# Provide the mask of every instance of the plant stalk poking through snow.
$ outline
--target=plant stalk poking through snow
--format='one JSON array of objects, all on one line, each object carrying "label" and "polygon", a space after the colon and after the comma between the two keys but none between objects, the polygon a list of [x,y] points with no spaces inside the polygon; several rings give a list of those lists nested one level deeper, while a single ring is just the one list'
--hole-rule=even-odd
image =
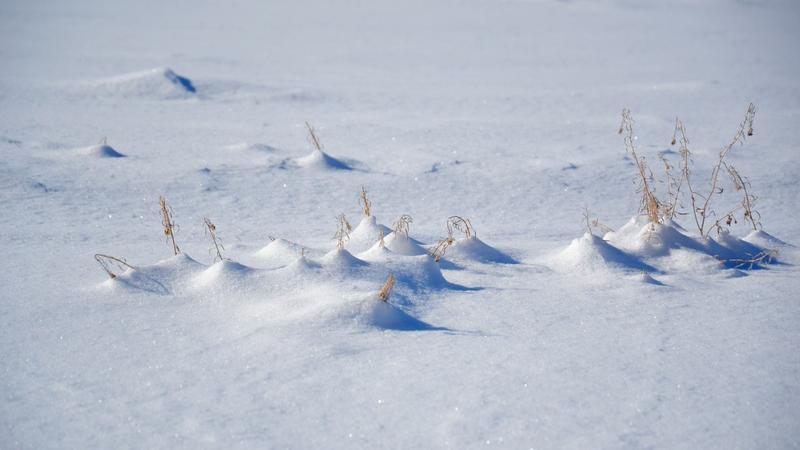
[{"label": "plant stalk poking through snow", "polygon": [[162,196],[158,198],[162,217],[162,224],[164,233],[171,241],[174,254],[177,255],[181,252],[175,240],[174,233],[177,227],[174,221],[173,216],[172,208],[167,205],[165,198]]},{"label": "plant stalk poking through snow", "polygon": [[346,243],[349,239],[352,228],[351,224],[347,221],[346,217],[342,212],[337,218],[338,224],[338,228],[336,232],[333,237],[337,242],[337,249],[344,249]]},{"label": "plant stalk poking through snow", "polygon": [[206,229],[206,231],[210,236],[214,246],[214,250],[216,253],[214,261],[216,262],[217,260],[221,261],[224,259],[221,252],[224,248],[220,238],[218,237],[215,224],[208,218],[203,218]]},{"label": "plant stalk poking through snow", "polygon": [[439,263],[449,247],[453,245],[456,241],[454,236],[454,232],[457,231],[464,233],[466,239],[468,239],[476,235],[475,231],[469,220],[458,216],[452,216],[448,218],[447,225],[447,236],[439,241],[433,249],[429,250],[429,254],[434,258],[435,262]]},{"label": "plant stalk poking through snow", "polygon": [[653,176],[647,165],[644,157],[639,157],[636,151],[635,142],[636,138],[634,134],[633,121],[629,109],[623,109],[622,114],[622,119],[619,131],[620,134],[625,133],[624,141],[626,149],[636,164],[638,175],[639,190],[642,195],[640,210],[646,213],[651,223],[656,224],[661,222],[661,216],[660,212],[661,206],[655,195],[654,190],[651,184],[653,180]]},{"label": "plant stalk poking through snow", "polygon": [[323,147],[316,133],[316,131],[311,124],[307,120],[305,123],[309,133],[309,140],[317,151],[322,151]]},{"label": "plant stalk poking through snow", "polygon": [[413,218],[409,215],[403,213],[393,225],[393,230],[396,236],[405,235],[405,237],[409,237],[410,225],[413,221]]},{"label": "plant stalk poking through snow", "polygon": [[359,200],[359,204],[362,208],[363,213],[365,217],[371,217],[371,202],[367,196],[367,192],[364,186],[362,186]]},{"label": "plant stalk poking through snow", "polygon": [[99,254],[95,254],[94,257],[101,267],[112,280],[118,276],[113,272],[114,267],[118,270],[123,271],[127,269],[136,269],[129,264],[123,259],[114,257],[109,255]]},{"label": "plant stalk poking through snow", "polygon": [[392,289],[395,283],[395,277],[390,273],[387,278],[386,281],[380,290],[378,294],[379,299],[384,302],[388,302],[391,294]]},{"label": "plant stalk poking through snow", "polygon": [[[758,229],[758,213],[752,209],[756,198],[747,191],[748,182],[731,166],[724,160],[736,144],[742,145],[748,136],[753,136],[753,124],[756,108],[754,104],[750,103],[744,117],[731,141],[719,152],[717,163],[712,170],[710,180],[710,188],[707,195],[703,195],[695,191],[690,181],[690,153],[687,146],[688,142],[682,122],[677,119],[673,142],[679,137],[681,146],[680,153],[682,160],[682,177],[681,182],[685,180],[689,190],[693,214],[699,233],[705,238],[712,229],[720,230],[720,222],[724,220],[729,224],[733,219],[732,214],[736,209],[719,217],[711,207],[711,201],[714,196],[722,193],[723,189],[719,185],[719,175],[722,168],[726,169],[733,180],[735,189],[744,191],[744,197],[741,206],[745,211],[745,219],[749,221],[754,229]],[[714,224],[706,229],[706,222],[713,216],[718,217]]]},{"label": "plant stalk poking through snow", "polygon": [[754,231],[756,231],[761,228],[760,219],[760,213],[754,209],[755,201],[758,199],[748,191],[750,184],[746,177],[741,176],[735,167],[729,164],[725,164],[726,169],[731,177],[736,191],[743,193],[743,198],[740,206],[744,211],[744,219],[750,223]]},{"label": "plant stalk poking through snow", "polygon": [[464,233],[466,238],[468,239],[476,235],[474,228],[469,220],[458,216],[452,216],[448,218],[447,225],[448,235],[452,240],[453,236],[454,230]]}]

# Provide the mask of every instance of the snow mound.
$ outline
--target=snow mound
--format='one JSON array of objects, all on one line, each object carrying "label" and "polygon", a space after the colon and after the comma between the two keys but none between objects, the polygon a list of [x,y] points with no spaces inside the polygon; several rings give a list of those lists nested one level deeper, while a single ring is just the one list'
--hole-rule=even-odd
[{"label": "snow mound", "polygon": [[376,242],[373,246],[363,252],[359,253],[358,256],[361,260],[378,263],[384,263],[389,260],[394,253],[385,246],[380,244],[380,242]]},{"label": "snow mound", "polygon": [[742,240],[762,248],[767,249],[773,248],[776,249],[784,247],[791,247],[791,245],[777,238],[762,230],[755,231],[752,231]]},{"label": "snow mound", "polygon": [[159,294],[167,294],[181,289],[188,280],[206,267],[187,255],[182,253],[151,265],[141,266],[127,270],[113,279],[108,281],[115,285],[130,289],[136,289]]},{"label": "snow mound", "polygon": [[329,271],[339,273],[347,273],[357,269],[368,265],[367,262],[357,258],[345,249],[336,248],[324,255],[321,260],[322,266]]},{"label": "snow mound", "polygon": [[179,75],[169,68],[155,68],[148,70],[120,75],[96,81],[88,86],[94,92],[102,95],[158,99],[169,99],[188,98],[194,96],[197,91],[192,82],[187,78]]},{"label": "snow mound", "polygon": [[346,309],[345,314],[348,312],[353,315],[356,322],[362,326],[384,329],[406,331],[417,331],[434,329],[432,326],[413,317],[389,303],[382,301],[375,295],[371,295]]},{"label": "snow mound", "polygon": [[430,256],[408,256],[395,254],[384,262],[386,269],[394,275],[398,283],[415,292],[429,290],[452,289],[461,290],[465,288],[447,281],[443,275],[439,266]]},{"label": "snow mound", "polygon": [[195,276],[192,281],[191,286],[195,288],[205,288],[223,285],[227,286],[239,284],[244,278],[254,272],[254,269],[233,261],[227,260],[223,260],[213,264]]},{"label": "snow mound", "polygon": [[382,224],[378,224],[376,218],[372,216],[367,217],[365,216],[350,234],[350,237],[346,244],[346,248],[353,253],[359,253],[368,249],[380,240],[381,236],[387,236],[391,231],[388,227]]},{"label": "snow mound", "polygon": [[[659,224],[650,223],[646,217],[640,216],[633,218],[616,232],[610,232],[605,235],[604,239],[625,251],[641,258],[661,258],[663,264],[667,264],[674,268],[684,267],[689,270],[695,270],[699,267],[681,263],[675,259],[688,259],[694,262],[724,268],[761,268],[766,263],[777,262],[769,249],[732,235],[726,230],[721,230],[715,238],[690,236],[681,226],[671,221]],[[763,235],[754,235],[752,241],[768,239]],[[691,256],[692,252],[698,255]]]},{"label": "snow mound", "polygon": [[570,271],[575,270],[588,273],[612,270],[654,272],[656,269],[619,249],[597,236],[586,232],[582,237],[572,241],[568,247],[557,254],[552,258],[551,265],[557,269]]},{"label": "snow mound", "polygon": [[413,256],[424,255],[429,253],[417,241],[402,233],[398,234],[392,231],[389,235],[384,238],[384,244],[386,248],[397,254]]},{"label": "snow mound", "polygon": [[301,245],[281,238],[278,238],[273,240],[267,245],[252,255],[261,263],[271,268],[284,266],[296,260],[302,251]]},{"label": "snow mound", "polygon": [[518,262],[509,256],[485,243],[476,236],[471,237],[458,240],[447,250],[447,258],[454,260],[462,260],[475,261],[483,263],[491,263],[514,264]]},{"label": "snow mound", "polygon": [[126,157],[126,155],[118,151],[112,147],[106,144],[98,144],[82,149],[80,153],[86,156],[100,158],[119,158]]},{"label": "snow mound", "polygon": [[295,159],[296,165],[302,168],[309,168],[325,170],[352,170],[351,166],[343,161],[333,157],[322,151],[317,149],[315,149],[312,153],[306,156]]}]

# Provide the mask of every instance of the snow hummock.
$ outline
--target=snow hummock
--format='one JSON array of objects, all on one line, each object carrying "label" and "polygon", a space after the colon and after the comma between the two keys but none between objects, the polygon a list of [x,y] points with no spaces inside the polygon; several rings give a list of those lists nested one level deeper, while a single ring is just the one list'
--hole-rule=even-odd
[{"label": "snow hummock", "polygon": [[243,265],[237,262],[229,260],[222,260],[213,264],[195,276],[192,281],[192,287],[197,288],[205,288],[217,285],[227,285],[239,283],[243,278],[252,273],[254,269]]},{"label": "snow hummock", "polygon": [[352,253],[357,254],[368,249],[380,240],[381,236],[386,236],[392,231],[389,227],[378,223],[376,217],[372,215],[370,216],[363,216],[358,225],[350,232],[350,236],[345,246]]},{"label": "snow hummock", "polygon": [[445,256],[449,259],[457,261],[463,261],[467,260],[485,263],[515,264],[517,261],[504,253],[485,243],[474,235],[467,238],[459,239],[454,242],[450,248],[448,248]]},{"label": "snow hummock", "polygon": [[587,232],[580,238],[573,240],[568,247],[553,256],[549,262],[553,267],[563,270],[576,270],[580,272],[597,272],[610,270],[637,271],[652,272],[656,270],[633,256],[628,254],[599,237]]},{"label": "snow hummock", "polygon": [[[646,260],[651,260],[653,264],[667,266],[673,270],[697,270],[704,266],[706,271],[715,268],[760,268],[765,263],[777,262],[772,252],[777,244],[776,239],[763,232],[751,232],[746,239],[737,238],[727,230],[723,229],[708,237],[693,236],[676,222],[652,223],[644,216],[637,216],[632,218],[618,230],[605,234],[604,239],[627,253]],[[757,245],[755,241],[768,246]]]},{"label": "snow hummock", "polygon": [[88,147],[81,150],[81,154],[88,156],[99,158],[117,158],[126,157],[126,155],[120,152],[109,145],[105,144],[99,144]]},{"label": "snow hummock", "polygon": [[332,271],[345,273],[366,265],[368,263],[352,255],[348,250],[340,248],[335,248],[323,256],[320,262],[324,268]]},{"label": "snow hummock", "polygon": [[384,244],[386,248],[397,254],[413,256],[428,254],[427,250],[418,242],[404,233],[397,233],[393,231],[384,237]]},{"label": "snow hummock", "polygon": [[252,256],[258,260],[259,266],[274,267],[278,267],[286,265],[296,260],[302,251],[302,245],[281,238],[277,238],[253,254]]},{"label": "snow hummock", "polygon": [[327,170],[353,170],[350,165],[343,161],[333,157],[321,150],[315,149],[311,154],[298,158],[294,161],[299,167],[306,168],[311,168]]},{"label": "snow hummock", "polygon": [[169,68],[162,67],[137,72],[129,73],[99,80],[84,85],[95,94],[114,96],[159,99],[168,99],[187,98],[193,96],[197,91],[191,80],[177,74]]}]

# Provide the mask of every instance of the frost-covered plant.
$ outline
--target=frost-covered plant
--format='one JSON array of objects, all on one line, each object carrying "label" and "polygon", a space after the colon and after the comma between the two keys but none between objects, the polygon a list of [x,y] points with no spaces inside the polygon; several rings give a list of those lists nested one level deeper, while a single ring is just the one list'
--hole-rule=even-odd
[{"label": "frost-covered plant", "polygon": [[180,249],[176,243],[174,235],[177,226],[174,221],[172,208],[167,204],[164,197],[160,195],[159,200],[160,209],[162,220],[163,232],[171,242],[174,254],[177,255],[180,253]]},{"label": "frost-covered plant", "polygon": [[395,283],[394,275],[390,273],[387,278],[384,284],[380,290],[378,294],[379,299],[384,302],[388,302],[391,294],[392,289]]},{"label": "frost-covered plant", "polygon": [[333,239],[337,241],[337,247],[342,250],[350,237],[350,232],[352,231],[352,227],[346,218],[346,217],[342,212],[337,218],[337,230],[333,237]]},{"label": "frost-covered plant", "polygon": [[214,261],[216,262],[217,260],[221,261],[224,259],[221,252],[221,251],[225,249],[217,233],[216,225],[208,218],[204,218],[205,232],[211,236],[212,242],[214,246],[213,249],[209,249],[209,252],[213,251],[216,253]]},{"label": "frost-covered plant", "polygon": [[117,277],[113,270],[123,271],[127,269],[136,269],[129,264],[122,258],[118,258],[113,256],[101,254],[95,254],[94,257],[106,274],[112,279]]}]

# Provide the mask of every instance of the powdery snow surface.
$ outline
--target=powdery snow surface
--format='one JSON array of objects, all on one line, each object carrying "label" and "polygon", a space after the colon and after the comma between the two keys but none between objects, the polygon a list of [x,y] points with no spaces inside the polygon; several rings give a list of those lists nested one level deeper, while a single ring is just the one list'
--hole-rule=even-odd
[{"label": "powdery snow surface", "polygon": [[[528,1],[354,2],[103,2],[91,0],[59,4],[13,1],[0,3],[0,190],[3,257],[0,261],[0,441],[3,448],[797,448],[800,418],[800,262],[798,124],[800,117],[799,7],[792,1]],[[661,155],[680,173],[680,147],[670,145],[676,115],[685,123],[693,164],[692,183],[704,191],[719,150],[729,142],[750,101],[757,105],[753,136],[732,149],[727,161],[749,180],[764,229],[754,231],[738,210],[729,230],[699,235],[686,196],[676,220],[653,225],[637,214],[636,169],[617,131],[622,107],[633,111],[637,151],[648,158],[658,196],[665,197]],[[457,234],[438,265],[428,253],[447,235],[447,218],[458,215],[475,225],[471,235]],[[175,257],[160,225],[159,194],[172,205],[180,254]],[[715,221],[742,201],[723,167]],[[110,280],[93,258],[97,252],[127,259]],[[226,259],[216,262],[203,221],[213,219]],[[341,212],[354,227],[341,250],[332,239]],[[403,213],[414,217],[408,235],[391,231]],[[358,201],[362,186],[368,190],[372,216],[364,218]],[[316,129],[324,154],[308,144],[306,120]],[[387,303],[378,294],[390,272],[396,280]],[[584,207],[603,224],[585,230]]]}]

